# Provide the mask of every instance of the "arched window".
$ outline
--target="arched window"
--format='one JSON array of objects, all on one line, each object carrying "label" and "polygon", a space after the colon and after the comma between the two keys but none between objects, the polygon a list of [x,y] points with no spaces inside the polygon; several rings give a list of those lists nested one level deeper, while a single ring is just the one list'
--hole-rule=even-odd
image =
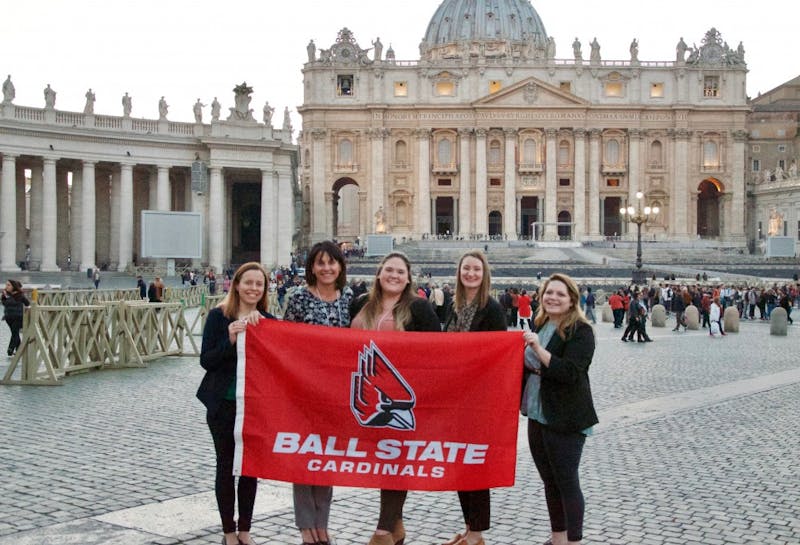
[{"label": "arched window", "polygon": [[650,149],[649,162],[650,166],[659,167],[663,165],[662,154],[663,151],[661,141],[656,140],[651,143]]},{"label": "arched window", "polygon": [[440,165],[451,165],[451,143],[449,139],[444,138],[439,141],[438,146],[438,159]]},{"label": "arched window", "polygon": [[529,165],[537,164],[536,143],[535,139],[531,138],[527,138],[524,142],[523,147],[523,163]]},{"label": "arched window", "polygon": [[703,165],[707,167],[714,167],[719,166],[719,162],[718,147],[715,141],[706,141],[704,145],[704,158]]},{"label": "arched window", "polygon": [[344,165],[349,165],[353,163],[352,151],[352,143],[349,139],[345,138],[340,141],[339,146],[339,164]]},{"label": "arched window", "polygon": [[489,147],[489,152],[488,161],[490,165],[502,165],[501,150],[501,143],[497,140],[492,140]]},{"label": "arched window", "polygon": [[558,166],[565,166],[569,165],[570,145],[566,140],[562,140],[559,144],[558,155]]},{"label": "arched window", "polygon": [[616,139],[612,139],[607,142],[606,147],[606,164],[611,165],[619,165],[620,148],[619,143]]},{"label": "arched window", "polygon": [[395,163],[405,163],[408,161],[407,150],[407,143],[403,140],[398,140],[395,144]]}]

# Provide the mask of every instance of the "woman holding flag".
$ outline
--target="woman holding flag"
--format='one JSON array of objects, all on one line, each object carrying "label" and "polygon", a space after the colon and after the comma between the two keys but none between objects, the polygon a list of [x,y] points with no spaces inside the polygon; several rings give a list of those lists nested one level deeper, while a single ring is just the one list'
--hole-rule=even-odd
[{"label": "woman holding flag", "polygon": [[579,307],[580,293],[574,281],[566,275],[555,273],[540,288],[540,306],[534,321],[534,331],[524,332],[524,340],[527,345],[524,357],[525,375],[521,407],[522,413],[528,417],[528,440],[533,459],[543,483],[551,528],[551,538],[544,545],[569,545],[581,543],[585,503],[579,480],[579,464],[586,437],[598,420],[593,404],[588,374],[595,347],[594,331]]},{"label": "woman holding flag", "polygon": [[[384,331],[425,331],[436,332],[440,331],[439,318],[427,300],[419,297],[412,290],[410,261],[402,252],[391,252],[384,257],[379,265],[371,290],[354,301],[350,306],[351,328]],[[376,531],[370,540],[368,545],[403,545],[405,538],[405,529],[403,523],[403,508],[407,495],[406,490],[389,490],[381,489],[380,494],[380,513]]]},{"label": "woman holding flag", "polygon": [[[444,328],[447,332],[507,331],[505,313],[502,307],[489,293],[491,282],[489,265],[484,253],[478,250],[471,250],[463,254],[458,263],[455,295],[452,308]],[[443,545],[485,545],[482,532],[490,528],[490,490],[458,491],[466,528],[463,533],[459,533]]]},{"label": "woman holding flag", "polygon": [[[207,408],[207,421],[214,443],[216,454],[215,492],[223,529],[222,545],[253,545],[250,530],[257,487],[257,478],[240,476],[237,489],[233,474],[234,447],[234,427],[236,416],[236,404],[237,338],[239,333],[244,332],[249,324],[257,324],[261,318],[275,318],[266,311],[268,303],[268,275],[259,263],[250,262],[241,266],[235,273],[230,291],[220,304],[209,312],[203,332],[200,362],[206,373],[197,392],[197,396]],[[234,519],[234,511],[237,495],[239,516],[237,533],[237,524]]]},{"label": "woman holding flag", "polygon": [[[306,263],[306,278],[307,286],[299,288],[289,300],[283,320],[334,327],[350,327],[349,307],[353,297],[352,290],[347,286],[345,258],[339,246],[334,241],[323,241],[315,244],[310,250]],[[332,498],[332,486],[297,484],[293,484],[293,495],[296,524],[301,533],[303,544],[329,545],[328,523]]]}]

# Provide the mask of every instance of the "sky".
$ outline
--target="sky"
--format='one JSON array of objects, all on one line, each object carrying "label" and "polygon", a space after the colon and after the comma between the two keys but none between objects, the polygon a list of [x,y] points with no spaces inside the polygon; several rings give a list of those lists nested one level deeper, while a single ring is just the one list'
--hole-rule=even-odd
[{"label": "sky", "polygon": [[[209,0],[0,0],[4,22],[0,38],[0,80],[10,73],[16,89],[15,105],[44,107],[43,90],[48,83],[57,93],[56,109],[82,112],[89,87],[96,95],[95,114],[122,115],[121,96],[127,91],[133,99],[132,117],[158,118],[158,100],[163,95],[169,106],[168,118],[173,121],[194,121],[192,106],[198,98],[207,105],[217,96],[224,114],[233,104],[233,87],[245,81],[254,89],[251,104],[259,121],[265,100],[276,109],[273,124],[280,128],[284,107],[289,107],[295,131],[302,126],[296,110],[303,102],[301,69],[307,59],[306,46],[312,38],[319,49],[331,47],[340,29],[348,26],[361,48],[369,48],[377,36],[387,50],[391,44],[398,60],[416,60],[419,56],[418,46],[441,0],[240,0],[228,3]],[[743,41],[748,69],[747,95],[756,96],[800,75],[796,46],[789,46],[797,36],[795,26],[800,19],[800,3],[795,0],[736,0],[647,2],[640,0],[531,0],[549,35],[555,37],[558,59],[572,56],[571,43],[577,36],[583,44],[584,58],[588,58],[589,44],[596,36],[603,60],[628,60],[631,39],[638,39],[640,61],[674,61],[677,39],[699,46],[707,30],[714,26],[732,49]],[[204,108],[204,121],[210,120],[210,107]]]}]

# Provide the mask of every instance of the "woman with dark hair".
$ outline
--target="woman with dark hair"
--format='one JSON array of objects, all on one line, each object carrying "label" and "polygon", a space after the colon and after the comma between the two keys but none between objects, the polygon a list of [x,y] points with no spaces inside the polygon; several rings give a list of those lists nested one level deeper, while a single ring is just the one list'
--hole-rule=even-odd
[{"label": "woman with dark hair", "polygon": [[[256,477],[239,476],[238,490],[233,475],[234,442],[234,428],[236,413],[237,385],[236,377],[237,363],[237,338],[239,333],[244,332],[249,324],[256,324],[263,318],[274,318],[267,312],[268,280],[267,273],[259,263],[251,262],[241,265],[234,275],[231,290],[217,307],[210,310],[203,332],[200,362],[206,372],[196,395],[207,408],[207,421],[214,443],[216,454],[215,492],[224,534],[221,545],[253,545],[250,530],[257,485]],[[234,520],[234,508],[238,496],[238,534],[237,524]]]},{"label": "woman with dark hair", "polygon": [[[310,250],[306,263],[306,278],[307,286],[299,288],[288,301],[283,320],[335,327],[350,327],[349,307],[353,298],[351,289],[347,286],[345,258],[339,246],[331,241],[323,241],[315,244]],[[293,493],[295,521],[301,533],[303,543],[325,545],[329,544],[328,524],[332,495],[332,487],[302,484],[293,484]]]},{"label": "woman with dark hair", "polygon": [[[505,314],[501,306],[489,293],[491,281],[489,265],[484,253],[478,250],[473,250],[462,254],[458,264],[455,294],[452,310],[449,314],[444,330],[449,332],[490,331],[507,331]],[[466,528],[465,533],[459,533],[444,545],[484,545],[482,532],[490,528],[490,490],[458,491]]]},{"label": "woman with dark hair", "polygon": [[5,320],[11,332],[11,336],[7,351],[8,356],[12,356],[21,344],[20,332],[23,322],[24,308],[30,305],[29,301],[22,290],[22,284],[18,281],[10,278],[6,283],[4,291],[2,293],[2,303],[4,307],[3,320]]},{"label": "woman with dark hair", "polygon": [[579,480],[579,464],[586,436],[598,421],[592,399],[588,373],[595,347],[594,331],[579,307],[580,293],[577,284],[567,275],[557,273],[549,277],[540,288],[540,306],[534,321],[534,331],[524,333],[523,337],[527,346],[524,354],[525,378],[521,406],[522,414],[528,417],[528,440],[533,459],[543,483],[551,528],[551,537],[545,545],[564,545],[581,543],[585,503]]},{"label": "woman with dark hair", "polygon": [[[440,331],[439,318],[428,301],[419,297],[413,292],[411,282],[411,267],[408,258],[402,252],[392,252],[385,256],[379,265],[372,287],[369,292],[354,300],[350,307],[351,328],[384,331]],[[380,513],[376,531],[370,540],[368,545],[403,545],[405,538],[405,530],[402,518],[403,508],[407,495],[407,491],[381,489],[380,494]]]}]

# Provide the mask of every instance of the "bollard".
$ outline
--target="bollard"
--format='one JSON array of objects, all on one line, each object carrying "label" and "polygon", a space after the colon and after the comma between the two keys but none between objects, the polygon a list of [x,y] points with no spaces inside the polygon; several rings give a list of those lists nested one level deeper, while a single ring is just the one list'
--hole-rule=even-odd
[{"label": "bollard", "polygon": [[653,306],[651,313],[651,323],[652,327],[666,327],[666,311],[664,306],[660,304],[657,304]]},{"label": "bollard", "polygon": [[788,316],[785,309],[781,307],[776,307],[770,314],[770,334],[777,336],[786,336],[788,332]]},{"label": "bollard", "polygon": [[685,312],[686,321],[688,330],[699,330],[700,326],[699,319],[699,310],[694,305],[690,305],[686,307]]},{"label": "bollard", "polygon": [[733,306],[728,306],[725,310],[723,314],[723,325],[725,333],[738,332],[740,331],[740,320],[739,313],[737,308]]},{"label": "bollard", "polygon": [[609,305],[606,303],[600,307],[601,317],[601,322],[614,323],[613,313]]}]

